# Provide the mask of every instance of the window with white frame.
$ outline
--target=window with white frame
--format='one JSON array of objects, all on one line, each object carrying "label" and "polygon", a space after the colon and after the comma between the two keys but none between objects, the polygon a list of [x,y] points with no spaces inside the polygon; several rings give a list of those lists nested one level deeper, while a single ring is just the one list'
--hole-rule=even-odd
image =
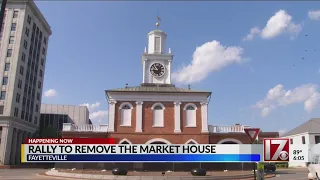
[{"label": "window with white frame", "polygon": [[164,127],[164,111],[165,107],[161,103],[157,103],[152,106],[153,114],[153,127]]},{"label": "window with white frame", "polygon": [[120,126],[131,126],[132,109],[133,108],[131,104],[129,103],[123,103],[122,105],[121,103],[120,110]]},{"label": "window with white frame", "polygon": [[185,114],[186,119],[185,117],[186,128],[187,127],[196,127],[196,113],[197,107],[193,104],[186,104],[184,108]]}]

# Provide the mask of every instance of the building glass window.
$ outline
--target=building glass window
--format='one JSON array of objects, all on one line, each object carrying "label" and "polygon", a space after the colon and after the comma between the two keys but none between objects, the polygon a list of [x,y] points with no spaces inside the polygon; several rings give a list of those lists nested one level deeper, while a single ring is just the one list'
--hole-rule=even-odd
[{"label": "building glass window", "polygon": [[3,114],[4,112],[4,106],[0,106],[0,114]]},{"label": "building glass window", "polygon": [[28,38],[29,35],[29,30],[26,26],[25,34]]},{"label": "building glass window", "polygon": [[39,76],[42,77],[43,75],[41,68],[39,71]]},{"label": "building glass window", "polygon": [[3,82],[2,83],[3,85],[7,85],[8,83],[8,77],[3,77]]},{"label": "building glass window", "polygon": [[37,100],[41,101],[40,100],[40,93],[38,91],[37,96]]},{"label": "building glass window", "polygon": [[19,111],[17,107],[15,107],[14,112],[14,116],[17,117],[18,117],[18,111]]},{"label": "building glass window", "polygon": [[316,144],[320,143],[320,136],[315,136],[315,144]]},{"label": "building glass window", "polygon": [[16,31],[16,26],[17,24],[16,23],[12,23],[11,27],[11,31]]},{"label": "building glass window", "polygon": [[18,88],[21,89],[22,87],[22,80],[19,79],[18,82]]},{"label": "building glass window", "polygon": [[164,109],[165,109],[163,105],[159,103],[157,103],[153,105],[151,109],[153,110],[153,127],[163,127],[164,125]]},{"label": "building glass window", "polygon": [[196,111],[197,107],[193,104],[186,104],[185,108],[184,106],[185,114],[186,118],[185,119],[186,127],[196,127]]},{"label": "building glass window", "polygon": [[34,118],[34,124],[38,124],[38,119],[36,115]]},{"label": "building glass window", "polygon": [[38,112],[39,111],[39,107],[37,103],[35,107],[35,112]]},{"label": "building glass window", "polygon": [[293,139],[290,139],[290,144],[293,144]]},{"label": "building glass window", "polygon": [[44,64],[44,60],[45,59],[41,58],[41,63],[42,67]]},{"label": "building glass window", "polygon": [[6,91],[1,91],[0,96],[0,100],[5,100],[6,96]]},{"label": "building glass window", "polygon": [[13,16],[13,18],[18,18],[18,14],[19,12],[18,11],[14,11]]},{"label": "building glass window", "polygon": [[121,116],[120,125],[123,126],[131,126],[132,109],[133,108],[131,104],[129,103],[124,103],[120,105],[120,111],[121,115],[119,116]]},{"label": "building glass window", "polygon": [[43,41],[45,45],[46,43],[47,45],[47,38],[45,36]]},{"label": "building glass window", "polygon": [[9,44],[13,44],[14,42],[14,36],[10,36],[9,39]]},{"label": "building glass window", "polygon": [[20,101],[20,94],[18,92],[16,95],[16,102],[19,103]]},{"label": "building glass window", "polygon": [[24,71],[24,70],[23,66],[20,66],[20,74],[23,75]]},{"label": "building glass window", "polygon": [[25,61],[25,53],[22,52],[21,59],[24,63]]},{"label": "building glass window", "polygon": [[302,144],[305,144],[306,143],[305,138],[305,136],[302,136]]},{"label": "building glass window", "polygon": [[23,46],[26,50],[27,49],[28,43],[25,39],[24,42]]},{"label": "building glass window", "polygon": [[41,81],[38,81],[38,88],[41,89]]},{"label": "building glass window", "polygon": [[31,18],[28,14],[28,16],[27,20],[28,24],[31,24]]},{"label": "building glass window", "polygon": [[6,63],[5,66],[5,71],[9,71],[10,69],[10,63]]},{"label": "building glass window", "polygon": [[21,111],[21,119],[24,119],[25,118],[25,114],[24,111]]},{"label": "building glass window", "polygon": [[12,55],[12,49],[8,49],[7,52],[7,57],[11,57]]},{"label": "building glass window", "polygon": [[44,48],[42,48],[42,54],[45,55],[46,49]]},{"label": "building glass window", "polygon": [[22,106],[25,106],[26,102],[26,97],[24,95],[23,99]]}]

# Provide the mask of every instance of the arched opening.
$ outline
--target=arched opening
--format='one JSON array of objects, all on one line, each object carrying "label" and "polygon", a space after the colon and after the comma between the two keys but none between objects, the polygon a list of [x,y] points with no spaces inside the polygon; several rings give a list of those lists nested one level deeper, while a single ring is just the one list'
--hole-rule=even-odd
[{"label": "arched opening", "polygon": [[121,116],[120,122],[120,126],[131,126],[131,122],[132,112],[133,107],[130,103],[126,102],[125,102],[121,104],[119,108],[120,110],[120,118]]},{"label": "arched opening", "polygon": [[[169,171],[174,171],[174,163],[168,162],[157,162],[153,163],[143,163],[143,170],[152,171],[162,171],[160,172]],[[152,139],[146,142],[146,144],[155,144],[159,145],[164,144],[171,144],[168,140],[160,138],[154,138],[156,139]]]},{"label": "arched opening", "polygon": [[164,112],[165,106],[163,104],[159,103],[155,103],[151,108],[153,112],[153,116],[152,125],[154,127],[164,127]]},{"label": "arched opening", "polygon": [[[247,170],[252,169],[252,163],[212,163],[215,168],[215,169],[212,170],[220,170],[218,171],[227,170]],[[231,138],[228,138],[220,140],[217,144],[228,144],[232,145],[237,144],[242,144],[242,142],[237,139]]]},{"label": "arched opening", "polygon": [[198,144],[195,140],[191,139],[189,140],[184,144]]},{"label": "arched opening", "polygon": [[118,144],[133,144],[127,139],[125,138],[120,141],[119,142]]},{"label": "arched opening", "polygon": [[189,104],[186,104],[184,108],[185,114],[185,126],[188,127],[196,127],[196,112],[197,108],[195,104],[191,103],[187,103]]},{"label": "arched opening", "polygon": [[157,141],[153,142],[149,144],[166,144],[168,143]]}]

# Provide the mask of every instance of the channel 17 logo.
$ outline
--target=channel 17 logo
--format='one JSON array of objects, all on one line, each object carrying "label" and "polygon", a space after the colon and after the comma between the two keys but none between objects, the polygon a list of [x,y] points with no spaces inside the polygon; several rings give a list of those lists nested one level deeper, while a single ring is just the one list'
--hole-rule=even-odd
[{"label": "channel 17 logo", "polygon": [[283,162],[288,162],[289,160],[289,139],[283,138],[265,138],[264,141],[264,161],[267,162],[274,162],[278,161]]}]

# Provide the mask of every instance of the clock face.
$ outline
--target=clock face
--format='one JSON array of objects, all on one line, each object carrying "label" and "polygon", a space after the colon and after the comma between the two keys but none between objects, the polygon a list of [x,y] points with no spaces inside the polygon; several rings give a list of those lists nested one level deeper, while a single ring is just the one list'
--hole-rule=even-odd
[{"label": "clock face", "polygon": [[165,69],[164,65],[163,65],[159,63],[155,63],[151,65],[150,69],[150,73],[155,77],[162,77],[165,73]]}]

